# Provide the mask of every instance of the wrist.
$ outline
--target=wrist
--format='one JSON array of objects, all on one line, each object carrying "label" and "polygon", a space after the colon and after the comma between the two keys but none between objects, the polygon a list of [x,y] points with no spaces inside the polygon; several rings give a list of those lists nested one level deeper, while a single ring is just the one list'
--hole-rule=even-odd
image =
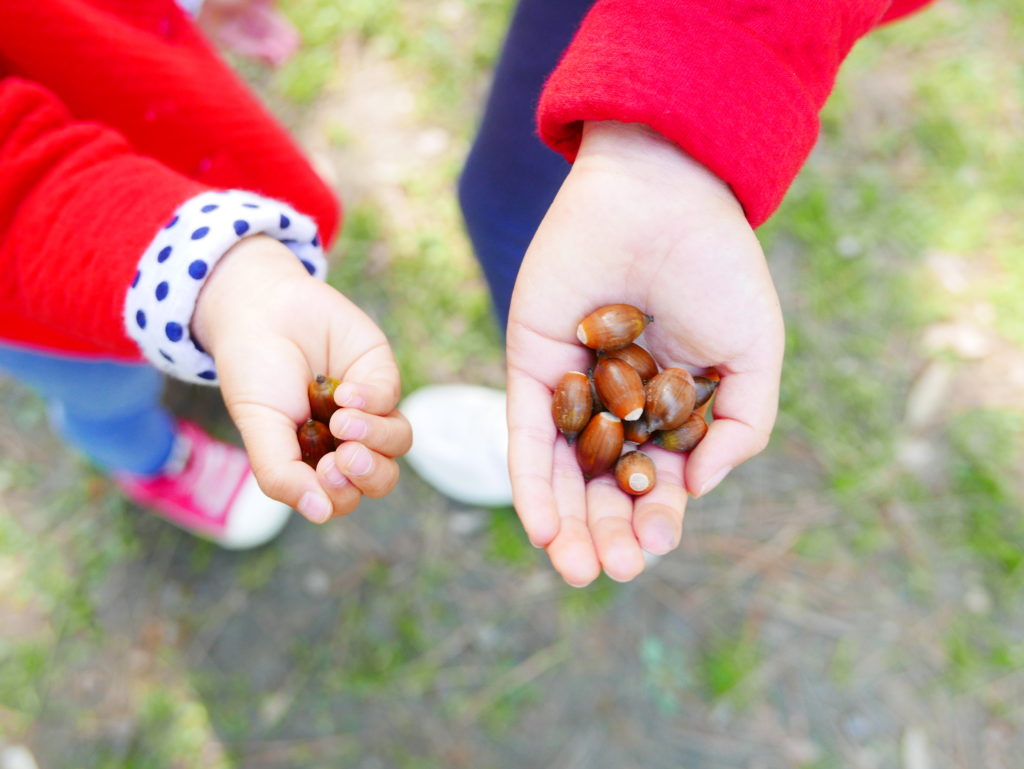
[{"label": "wrist", "polygon": [[191,329],[193,338],[215,358],[221,332],[235,322],[245,323],[246,308],[265,309],[272,294],[280,292],[287,283],[297,280],[312,279],[306,269],[289,248],[273,237],[261,234],[244,238],[226,251],[209,275],[198,296],[192,320]]},{"label": "wrist", "polygon": [[640,123],[625,123],[614,121],[591,121],[583,123],[582,138],[574,169],[587,170],[613,169],[618,173],[625,166],[632,175],[643,178],[658,186],[666,186],[670,194],[683,195],[695,201],[707,201],[732,207],[743,217],[742,206],[728,185],[705,166],[693,158],[677,144],[648,126]]}]

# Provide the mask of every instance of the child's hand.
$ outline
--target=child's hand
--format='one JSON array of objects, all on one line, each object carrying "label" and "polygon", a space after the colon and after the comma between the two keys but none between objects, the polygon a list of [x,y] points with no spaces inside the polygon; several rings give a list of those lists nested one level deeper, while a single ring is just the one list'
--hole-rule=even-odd
[{"label": "child's hand", "polygon": [[[394,458],[405,453],[411,445],[410,425],[395,409],[400,396],[399,375],[388,342],[374,322],[337,290],[310,276],[297,258],[281,243],[264,235],[242,239],[218,263],[200,294],[193,320],[193,334],[215,360],[224,401],[242,436],[257,481],[266,495],[290,505],[316,523],[355,510],[363,496],[380,497],[391,491],[400,472]],[[309,415],[307,384],[321,372],[341,380],[334,399],[343,407],[332,416],[330,427],[337,438],[351,439],[319,461],[316,472],[301,461],[296,429]]]},{"label": "child's hand", "polygon": [[[510,465],[515,505],[532,543],[545,546],[553,564],[569,584],[583,586],[603,570],[615,580],[630,580],[644,569],[642,550],[662,554],[678,545],[688,492],[697,496],[710,490],[729,470],[765,448],[776,414],[784,337],[780,306],[758,242],[728,187],[675,146],[642,126],[597,122],[586,126],[578,159],[532,241],[517,280],[508,327]],[[584,484],[574,453],[552,425],[551,393],[564,371],[585,370],[592,355],[574,337],[578,322],[598,306],[620,302],[633,304],[656,319],[645,331],[645,344],[663,366],[716,367],[723,376],[712,408],[715,419],[701,445],[687,458],[645,445],[657,466],[657,486],[645,496],[633,498],[620,491],[610,474]]]}]

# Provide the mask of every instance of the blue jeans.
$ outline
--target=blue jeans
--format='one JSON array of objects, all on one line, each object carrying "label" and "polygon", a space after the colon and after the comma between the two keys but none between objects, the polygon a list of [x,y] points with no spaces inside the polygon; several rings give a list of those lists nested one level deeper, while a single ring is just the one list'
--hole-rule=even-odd
[{"label": "blue jeans", "polygon": [[521,0],[516,10],[494,76],[493,84],[479,130],[459,182],[459,198],[470,239],[489,285],[495,309],[503,331],[507,324],[509,305],[515,280],[527,246],[568,172],[570,164],[540,141],[535,126],[535,111],[541,90],[594,0]]},{"label": "blue jeans", "polygon": [[[479,129],[459,182],[459,196],[467,229],[489,285],[496,313],[504,329],[515,279],[528,244],[570,167],[562,157],[541,144],[535,130],[534,113],[541,88],[594,0],[521,0],[513,17]],[[0,345],[0,370],[38,391],[48,402],[56,431],[105,470],[148,474],[158,471],[169,456],[174,438],[174,420],[161,405],[163,376],[146,364],[130,365],[51,355]]]},{"label": "blue jeans", "polygon": [[94,359],[47,355],[21,348],[0,345],[0,371],[34,389],[47,401],[54,427],[68,443],[81,451],[99,466],[109,471],[151,474],[159,470],[170,455],[175,434],[174,421],[160,403],[164,379],[160,373],[148,365],[105,362]]}]

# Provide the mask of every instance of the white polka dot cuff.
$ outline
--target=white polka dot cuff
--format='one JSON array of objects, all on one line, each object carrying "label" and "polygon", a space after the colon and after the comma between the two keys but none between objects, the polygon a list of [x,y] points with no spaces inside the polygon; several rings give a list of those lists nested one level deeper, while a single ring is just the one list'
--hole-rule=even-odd
[{"label": "white polka dot cuff", "polygon": [[314,221],[286,204],[242,190],[204,192],[182,204],[144,252],[124,305],[126,330],[152,364],[172,377],[188,382],[216,384],[217,376],[213,359],[191,338],[190,324],[200,290],[219,259],[243,237],[264,234],[278,239],[292,251],[314,277],[326,278],[327,266]]}]

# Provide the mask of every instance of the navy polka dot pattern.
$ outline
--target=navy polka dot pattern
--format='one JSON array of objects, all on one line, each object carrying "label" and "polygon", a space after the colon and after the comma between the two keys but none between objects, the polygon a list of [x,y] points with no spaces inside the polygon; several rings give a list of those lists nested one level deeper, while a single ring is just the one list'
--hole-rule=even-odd
[{"label": "navy polka dot pattern", "polygon": [[182,339],[184,331],[181,324],[174,322],[170,322],[165,325],[164,332],[168,340],[172,342],[177,342]]},{"label": "navy polka dot pattern", "polygon": [[126,296],[124,311],[126,329],[152,364],[172,376],[185,381],[204,384],[217,384],[217,375],[213,360],[190,336],[191,319],[200,290],[221,256],[243,237],[262,233],[277,238],[292,251],[311,275],[320,279],[326,278],[327,267],[314,221],[287,205],[241,189],[203,193],[182,204],[149,245],[139,262],[138,271]]}]

